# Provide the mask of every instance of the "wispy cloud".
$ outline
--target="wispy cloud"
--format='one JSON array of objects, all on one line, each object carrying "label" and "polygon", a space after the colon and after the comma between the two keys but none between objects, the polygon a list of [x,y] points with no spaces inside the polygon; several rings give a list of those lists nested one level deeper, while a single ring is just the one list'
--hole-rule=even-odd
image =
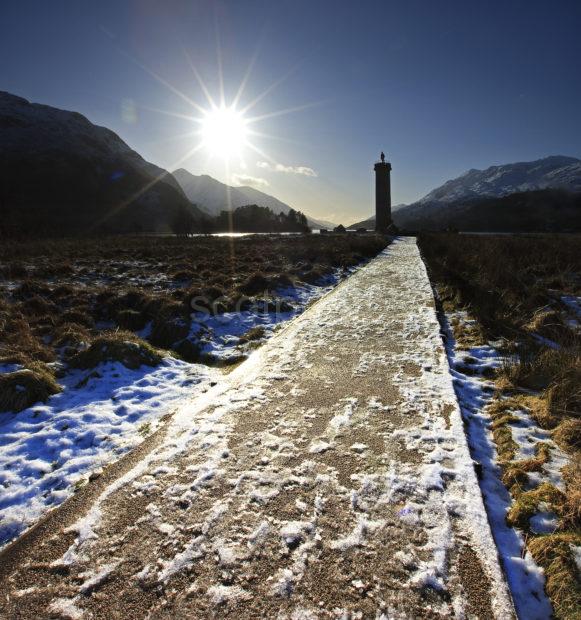
[{"label": "wispy cloud", "polygon": [[253,187],[259,189],[265,188],[269,186],[269,182],[265,179],[242,174],[232,174],[232,182],[236,185],[244,185]]},{"label": "wispy cloud", "polygon": [[265,169],[276,172],[304,175],[305,176],[316,177],[319,175],[312,168],[305,166],[289,166],[278,163],[274,164],[264,161],[259,161],[255,164],[260,168]]}]

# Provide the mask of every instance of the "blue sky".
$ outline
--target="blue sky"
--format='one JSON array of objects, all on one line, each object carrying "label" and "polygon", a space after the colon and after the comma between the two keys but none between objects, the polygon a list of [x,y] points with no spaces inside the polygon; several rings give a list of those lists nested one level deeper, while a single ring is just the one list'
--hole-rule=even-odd
[{"label": "blue sky", "polygon": [[[247,177],[263,190],[312,215],[349,223],[372,213],[372,166],[382,148],[392,162],[393,203],[410,202],[468,169],[559,154],[581,157],[581,3],[524,1],[458,2],[281,0],[87,2],[88,0],[4,3],[0,25],[0,88],[34,101],[81,112],[94,122],[111,128],[152,163],[170,168],[198,143],[197,124],[179,115],[200,116],[189,103],[151,75],[151,71],[199,105],[208,105],[183,51],[188,54],[213,97],[220,98],[217,41],[219,37],[226,104],[232,101],[253,57],[255,61],[239,106],[244,106],[284,77],[247,115],[268,117],[252,126],[264,135],[250,138],[268,159],[248,148],[227,162],[201,149],[180,164],[195,174],[207,173],[221,180],[233,182]],[[297,168],[311,168],[317,176],[297,173]],[[291,108],[303,108],[289,114],[267,116]]]}]

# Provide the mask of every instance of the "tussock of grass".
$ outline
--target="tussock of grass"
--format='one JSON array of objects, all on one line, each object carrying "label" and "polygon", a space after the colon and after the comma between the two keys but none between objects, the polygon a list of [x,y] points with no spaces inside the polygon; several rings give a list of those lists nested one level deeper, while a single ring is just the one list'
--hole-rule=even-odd
[{"label": "tussock of grass", "polygon": [[0,350],[3,355],[10,355],[16,353],[22,353],[31,359],[46,362],[54,361],[55,357],[54,353],[43,341],[41,337],[34,333],[29,322],[15,312],[5,320],[0,322]]},{"label": "tussock of grass", "polygon": [[556,620],[571,620],[581,618],[581,586],[571,547],[581,545],[581,535],[577,533],[560,533],[536,537],[528,542],[528,547],[535,561],[544,569],[546,580],[546,591],[552,602]]},{"label": "tussock of grass", "polygon": [[272,279],[273,285],[277,288],[291,288],[295,286],[295,280],[287,273],[283,272]]},{"label": "tussock of grass", "polygon": [[57,347],[70,347],[76,349],[84,345],[92,339],[89,332],[85,326],[75,323],[63,323],[54,332],[53,345]]},{"label": "tussock of grass", "polygon": [[562,348],[558,349],[550,348],[533,349],[522,348],[518,356],[507,360],[500,369],[499,376],[512,388],[524,388],[532,390],[547,390],[549,413],[553,415],[562,416],[581,411],[581,356],[579,350]]},{"label": "tussock of grass", "polygon": [[486,340],[482,331],[476,323],[468,322],[457,317],[453,317],[450,324],[454,338],[457,344],[460,349],[470,349],[470,348],[482,345]]},{"label": "tussock of grass", "polygon": [[43,315],[53,313],[57,311],[57,307],[55,304],[39,295],[35,295],[22,302],[18,307],[27,315]]},{"label": "tussock of grass", "polygon": [[23,366],[27,366],[31,360],[28,356],[21,352],[16,352],[12,351],[0,355],[0,365],[12,365],[14,364]]},{"label": "tussock of grass", "polygon": [[147,318],[141,311],[130,309],[125,309],[117,312],[116,319],[117,323],[121,328],[135,331],[143,329],[147,322]]},{"label": "tussock of grass", "polygon": [[70,366],[85,369],[91,369],[103,362],[120,362],[130,369],[136,369],[143,365],[156,366],[161,362],[162,358],[159,352],[146,342],[138,338],[130,332],[119,331],[117,332],[106,332],[95,338],[89,347],[73,356],[70,361]]},{"label": "tussock of grass", "polygon": [[532,334],[536,334],[551,340],[559,340],[564,330],[567,329],[559,312],[554,309],[545,307],[540,309],[535,312],[530,320],[522,328]]},{"label": "tussock of grass", "polygon": [[577,452],[581,450],[581,419],[566,419],[557,426],[553,432],[553,438],[555,442],[568,452]]},{"label": "tussock of grass", "polygon": [[567,353],[568,359],[564,360],[559,372],[547,390],[547,399],[549,412],[553,415],[560,417],[567,416],[581,418],[581,350]]},{"label": "tussock of grass", "polygon": [[79,325],[82,325],[88,328],[92,328],[95,322],[88,309],[78,308],[74,308],[63,313],[60,318],[60,323],[75,323]]},{"label": "tussock of grass", "polygon": [[191,363],[202,362],[204,361],[200,345],[196,342],[189,339],[185,339],[174,345],[173,349],[183,360]]},{"label": "tussock of grass", "polygon": [[511,412],[520,408],[517,399],[512,398],[506,399],[494,399],[489,405],[486,412],[491,416],[492,420],[491,428],[496,446],[499,462],[506,463],[513,460],[518,450],[518,446],[513,439],[510,423],[517,419]]},{"label": "tussock of grass", "polygon": [[322,279],[325,275],[325,270],[322,268],[317,266],[312,268],[307,271],[302,272],[299,277],[301,281],[310,284],[315,284]]},{"label": "tussock of grass", "polygon": [[530,518],[539,512],[541,503],[546,505],[550,510],[558,515],[562,514],[566,499],[564,493],[551,484],[545,482],[533,490],[522,493],[516,498],[507,515],[507,523],[512,526],[517,527],[525,531],[530,531]]},{"label": "tussock of grass", "polygon": [[561,518],[561,529],[571,528],[577,531],[581,531],[581,457],[578,453],[572,462],[563,469],[563,475],[566,485],[566,497]]},{"label": "tussock of grass", "polygon": [[509,426],[505,425],[497,428],[493,430],[493,437],[496,444],[499,462],[505,462],[512,461],[517,453],[518,447],[513,439],[511,430]]},{"label": "tussock of grass", "polygon": [[238,289],[243,293],[247,295],[254,295],[266,292],[275,288],[270,278],[259,272],[257,272],[247,278],[239,285]]},{"label": "tussock of grass", "polygon": [[29,300],[34,297],[46,298],[50,297],[50,288],[45,284],[39,281],[32,279],[26,279],[14,290],[14,298],[22,300]]},{"label": "tussock of grass", "polygon": [[261,339],[265,336],[265,329],[261,326],[256,326],[248,330],[245,334],[244,334],[239,338],[240,343],[244,343]]},{"label": "tussock of grass", "polygon": [[507,413],[501,416],[494,419],[491,426],[492,430],[500,429],[500,427],[508,425],[513,423],[518,422],[518,417],[511,413]]},{"label": "tussock of grass", "polygon": [[521,494],[529,480],[528,474],[532,472],[538,472],[542,470],[543,465],[550,460],[550,450],[548,445],[544,443],[538,443],[535,448],[536,453],[535,457],[527,459],[512,461],[504,467],[502,479],[503,484],[508,488],[513,496],[517,496]]},{"label": "tussock of grass", "polygon": [[186,338],[189,335],[190,321],[180,317],[161,317],[158,319],[154,320],[149,340],[153,345],[167,349],[173,348],[176,343]]},{"label": "tussock of grass", "polygon": [[34,369],[24,369],[9,373],[0,374],[0,412],[19,412],[40,401],[44,402],[52,395],[62,391],[53,376],[38,364]]}]

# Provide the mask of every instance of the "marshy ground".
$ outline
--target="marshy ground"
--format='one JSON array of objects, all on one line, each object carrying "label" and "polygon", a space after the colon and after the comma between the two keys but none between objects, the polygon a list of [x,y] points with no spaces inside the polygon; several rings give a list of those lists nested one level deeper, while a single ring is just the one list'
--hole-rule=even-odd
[{"label": "marshy ground", "polygon": [[[147,237],[2,243],[0,250],[0,370],[15,370],[18,374],[0,374],[0,411],[19,410],[58,391],[58,374],[67,366],[85,368],[95,367],[100,361],[119,360],[131,368],[160,363],[159,349],[166,350],[187,361],[213,362],[212,355],[204,352],[202,332],[192,332],[192,312],[214,316],[253,308],[269,312],[293,312],[293,302],[281,301],[279,292],[304,284],[317,285],[333,274],[338,275],[376,254],[388,243],[384,237],[373,235],[314,236],[273,236],[217,237],[172,238]],[[239,336],[241,345],[260,338],[264,333],[259,329],[251,327]]]}]

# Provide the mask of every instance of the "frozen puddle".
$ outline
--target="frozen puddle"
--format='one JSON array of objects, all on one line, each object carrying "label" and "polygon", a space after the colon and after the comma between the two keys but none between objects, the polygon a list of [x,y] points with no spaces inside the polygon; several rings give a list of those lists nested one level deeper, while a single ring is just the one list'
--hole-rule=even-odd
[{"label": "frozen puddle", "polygon": [[59,521],[59,510],[51,514],[53,535],[22,543],[17,560],[3,558],[7,577],[0,586],[7,614],[33,618],[48,610],[73,610],[76,617],[244,617],[323,618],[512,617],[512,604],[499,563],[469,451],[439,329],[430,284],[414,239],[400,239],[288,325],[220,383],[181,408],[170,421],[164,442],[66,522]]}]

